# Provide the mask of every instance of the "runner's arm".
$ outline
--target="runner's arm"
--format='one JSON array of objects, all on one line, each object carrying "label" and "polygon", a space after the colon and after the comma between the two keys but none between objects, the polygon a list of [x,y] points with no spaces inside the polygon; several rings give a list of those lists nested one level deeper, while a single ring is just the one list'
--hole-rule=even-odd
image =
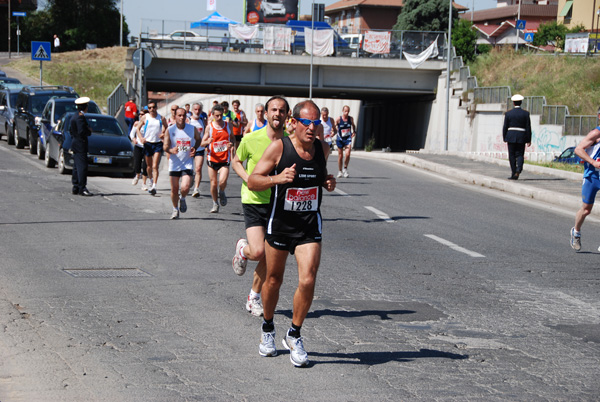
[{"label": "runner's arm", "polygon": [[213,126],[209,126],[209,128],[205,130],[204,136],[201,142],[200,146],[205,147],[211,144],[211,127]]},{"label": "runner's arm", "polygon": [[353,132],[352,135],[353,138],[356,134],[356,126],[354,122],[354,120],[351,116],[350,119],[350,120]]},{"label": "runner's arm", "polygon": [[248,189],[252,191],[263,191],[279,184],[292,182],[296,174],[295,165],[285,168],[279,175],[269,176],[269,173],[273,171],[282,156],[283,150],[283,141],[275,141],[269,145],[248,179]]},{"label": "runner's arm", "polygon": [[594,166],[595,167],[600,168],[600,161],[595,161],[586,151],[587,148],[591,147],[597,143],[600,139],[600,131],[596,128],[587,134],[585,138],[578,144],[574,151],[576,155],[586,162]]},{"label": "runner's arm", "polygon": [[231,166],[233,169],[243,181],[247,183],[249,175],[246,171],[243,166],[243,162],[238,157],[237,153],[235,153],[231,163]]},{"label": "runner's arm", "polygon": [[140,143],[143,144],[145,143],[145,140],[141,132],[141,128],[144,127],[144,124],[146,120],[146,118],[145,116],[140,119],[139,123],[136,129],[138,138]]}]

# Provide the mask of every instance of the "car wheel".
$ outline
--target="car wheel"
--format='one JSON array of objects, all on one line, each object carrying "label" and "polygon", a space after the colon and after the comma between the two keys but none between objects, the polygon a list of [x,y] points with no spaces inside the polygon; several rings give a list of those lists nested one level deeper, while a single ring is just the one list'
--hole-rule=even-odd
[{"label": "car wheel", "polygon": [[43,160],[45,155],[45,150],[42,143],[40,138],[38,138],[37,141],[37,147],[36,145],[37,151],[37,156],[39,160]]},{"label": "car wheel", "polygon": [[16,148],[19,149],[23,149],[25,146],[25,141],[19,137],[18,129],[15,127],[13,132],[15,143]]},{"label": "car wheel", "polygon": [[192,48],[192,50],[196,51],[200,50],[200,46],[198,45],[193,45]]},{"label": "car wheel", "polygon": [[37,153],[37,140],[34,140],[33,135],[32,135],[30,130],[27,130],[27,138],[29,145],[29,153],[32,154],[32,155]]},{"label": "car wheel", "polygon": [[8,145],[15,145],[15,137],[14,130],[10,130],[12,131],[10,133],[7,128],[7,141]]},{"label": "car wheel", "polygon": [[45,150],[44,156],[45,166],[49,168],[54,168],[56,164],[56,163],[50,156],[50,150],[48,149]]},{"label": "car wheel", "polygon": [[68,174],[70,173],[70,169],[67,169],[66,166],[64,152],[65,151],[61,148],[59,153],[58,168],[60,174]]}]

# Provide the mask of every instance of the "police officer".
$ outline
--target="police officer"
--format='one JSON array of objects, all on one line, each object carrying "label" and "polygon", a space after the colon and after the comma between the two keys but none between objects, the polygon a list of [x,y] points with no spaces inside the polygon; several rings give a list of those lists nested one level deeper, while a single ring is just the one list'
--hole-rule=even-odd
[{"label": "police officer", "polygon": [[525,145],[530,146],[532,134],[531,130],[530,113],[520,108],[524,98],[521,94],[516,94],[510,98],[514,103],[514,108],[506,113],[503,128],[503,141],[507,143],[508,148],[509,160],[511,168],[511,177],[507,178],[510,180],[517,180],[523,168],[524,159]]},{"label": "police officer", "polygon": [[88,143],[88,137],[92,134],[84,114],[87,112],[90,98],[86,97],[79,97],[75,102],[78,113],[71,121],[70,131],[72,139],[71,150],[73,154],[74,165],[72,173],[73,194],[78,194],[84,196],[92,196],[93,194],[89,192],[86,186],[87,182],[88,160],[87,161]]}]

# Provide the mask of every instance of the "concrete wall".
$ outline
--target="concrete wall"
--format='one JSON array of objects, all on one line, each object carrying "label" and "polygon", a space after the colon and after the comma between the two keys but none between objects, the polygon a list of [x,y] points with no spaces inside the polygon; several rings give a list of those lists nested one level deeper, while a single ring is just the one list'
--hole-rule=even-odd
[{"label": "concrete wall", "polygon": [[[502,139],[502,129],[504,120],[505,104],[475,104],[471,102],[462,100],[462,83],[455,81],[456,75],[451,81],[451,91],[449,120],[448,151],[469,152],[506,157],[507,148]],[[532,146],[526,149],[526,158],[539,161],[548,160],[568,147],[577,145],[584,136],[563,136],[563,127],[559,125],[540,124],[540,115],[531,115],[532,131]],[[430,123],[428,129],[424,149],[432,151],[444,151],[445,139],[446,75],[442,74],[438,81],[437,98],[432,102]]]}]

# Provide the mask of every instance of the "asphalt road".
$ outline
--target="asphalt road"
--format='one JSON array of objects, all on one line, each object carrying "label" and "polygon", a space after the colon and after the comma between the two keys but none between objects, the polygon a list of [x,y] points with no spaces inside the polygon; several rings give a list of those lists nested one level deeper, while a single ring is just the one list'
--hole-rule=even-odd
[{"label": "asphalt road", "polygon": [[[574,253],[568,245],[568,230],[572,225],[573,213],[389,162],[355,158],[350,165],[351,178],[338,181],[338,190],[323,197],[324,250],[314,303],[302,330],[311,363],[307,369],[293,368],[283,347],[277,357],[263,359],[257,354],[261,320],[246,313],[244,303],[252,276],[235,277],[230,265],[234,244],[243,233],[238,176],[230,175],[229,203],[218,215],[208,213],[211,206],[205,172],[200,200],[189,199],[187,214],[171,222],[167,175],[163,171],[155,198],[130,185],[130,179],[95,176],[88,179],[93,198],[70,195],[70,178],[47,168],[26,150],[10,148],[3,139],[0,143],[1,213],[0,229],[0,401],[59,401],[308,400],[336,401],[411,400],[597,400],[600,351],[600,314],[598,252]],[[275,318],[278,345],[291,320],[291,302],[297,279],[295,260],[290,258]],[[598,229],[597,221],[589,221],[586,230]],[[329,169],[337,172],[333,157]]]}]

